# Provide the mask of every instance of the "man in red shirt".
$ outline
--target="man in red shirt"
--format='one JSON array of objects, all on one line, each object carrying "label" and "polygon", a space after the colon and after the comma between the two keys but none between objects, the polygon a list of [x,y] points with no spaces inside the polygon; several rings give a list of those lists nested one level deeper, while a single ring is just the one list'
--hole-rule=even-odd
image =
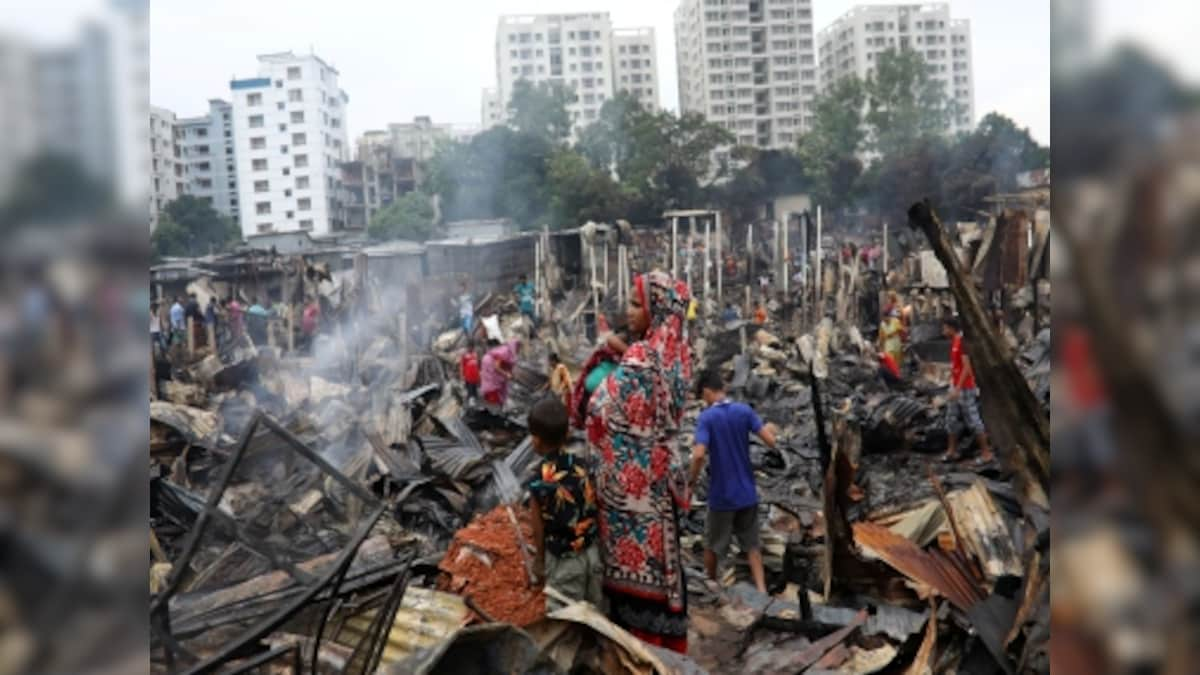
[{"label": "man in red shirt", "polygon": [[964,426],[974,434],[980,449],[980,462],[992,462],[993,456],[979,410],[979,394],[970,360],[963,343],[963,338],[958,320],[952,317],[948,317],[943,320],[943,335],[951,341],[951,370],[950,397],[946,405],[946,415],[945,419],[948,436],[948,448],[943,460],[948,461],[958,460],[957,440]]}]

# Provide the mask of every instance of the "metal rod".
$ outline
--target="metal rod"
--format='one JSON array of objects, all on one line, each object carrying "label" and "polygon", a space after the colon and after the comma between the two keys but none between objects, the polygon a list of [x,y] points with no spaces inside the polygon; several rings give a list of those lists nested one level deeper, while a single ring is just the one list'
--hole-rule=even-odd
[{"label": "metal rod", "polygon": [[782,262],[783,268],[782,288],[786,298],[789,290],[790,274],[790,267],[789,263],[790,257],[789,240],[788,233],[790,225],[790,213],[784,219],[782,238],[783,258]]}]

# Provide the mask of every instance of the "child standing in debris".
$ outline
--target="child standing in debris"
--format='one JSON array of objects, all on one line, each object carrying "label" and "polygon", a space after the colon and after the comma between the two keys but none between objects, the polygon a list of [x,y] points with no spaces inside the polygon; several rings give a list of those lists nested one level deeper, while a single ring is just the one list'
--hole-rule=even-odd
[{"label": "child standing in debris", "polygon": [[758,497],[749,452],[749,434],[756,434],[770,447],[775,448],[776,439],[774,425],[764,423],[748,405],[726,399],[721,374],[715,370],[707,370],[697,379],[697,393],[707,406],[697,421],[694,446],[688,478],[690,485],[695,486],[707,458],[711,454],[711,462],[704,558],[706,572],[710,580],[717,581],[717,562],[726,552],[733,536],[737,537],[739,547],[746,553],[752,577],[758,590],[766,594],[765,577],[759,540]]},{"label": "child standing in debris", "polygon": [[979,410],[979,395],[972,367],[963,342],[963,337],[958,320],[953,317],[943,318],[943,335],[951,341],[951,372],[950,395],[946,408],[946,421],[948,437],[948,448],[943,460],[948,461],[958,460],[957,439],[964,426],[974,434],[979,445],[981,462],[992,462],[993,456]]},{"label": "child standing in debris", "polygon": [[460,362],[460,370],[468,396],[468,402],[473,402],[478,399],[480,382],[481,380],[478,356],[473,342],[468,342],[467,347],[462,356]]},{"label": "child standing in debris", "polygon": [[562,363],[557,354],[552,352],[548,358],[551,371],[548,383],[550,390],[556,395],[567,409],[570,405],[572,384],[570,373],[566,365]]},{"label": "child standing in debris", "polygon": [[756,306],[754,314],[754,320],[757,325],[764,325],[767,321],[768,316],[765,308],[761,301]]},{"label": "child standing in debris", "polygon": [[563,449],[568,433],[568,415],[566,407],[557,399],[547,397],[535,404],[529,413],[527,421],[533,448],[542,458],[537,477],[529,483],[533,545],[535,549],[534,571],[539,581],[549,585],[572,599],[588,601],[598,608],[602,603],[602,582],[604,572],[597,543],[597,508],[594,490],[583,461]]}]

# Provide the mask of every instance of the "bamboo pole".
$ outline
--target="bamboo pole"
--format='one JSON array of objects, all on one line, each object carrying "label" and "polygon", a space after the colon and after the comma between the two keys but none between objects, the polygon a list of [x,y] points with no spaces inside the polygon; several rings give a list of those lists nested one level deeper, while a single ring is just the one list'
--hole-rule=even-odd
[{"label": "bamboo pole", "polygon": [[818,204],[817,211],[816,243],[815,280],[814,297],[815,313],[814,322],[818,324],[823,314],[823,281],[822,240],[822,209]]},{"label": "bamboo pole", "polygon": [[189,357],[193,356],[195,350],[194,327],[194,317],[187,317],[185,325],[186,331],[186,339],[187,349]]},{"label": "bamboo pole", "polygon": [[704,287],[703,303],[701,308],[704,315],[708,316],[710,280],[710,273],[709,269],[710,261],[710,250],[711,240],[710,223],[706,218],[705,222],[704,239],[703,281]]},{"label": "bamboo pole", "polygon": [[608,298],[610,288],[609,263],[609,248],[607,240],[604,242],[603,255],[603,275],[605,294]]},{"label": "bamboo pole", "polygon": [[687,256],[685,264],[686,281],[690,292],[692,289],[692,271],[694,256],[695,218],[694,216],[689,216],[688,221],[689,225],[687,243]]},{"label": "bamboo pole", "polygon": [[207,344],[213,353],[217,353],[215,323],[206,323],[206,332]]},{"label": "bamboo pole", "polygon": [[888,256],[888,225],[887,221],[884,221],[883,226],[883,232],[882,239],[883,243],[882,254],[882,261],[883,283],[884,287],[887,288]]},{"label": "bamboo pole", "polygon": [[677,278],[677,259],[678,237],[678,218],[673,216],[672,219],[671,257],[671,273],[673,278]]},{"label": "bamboo pole", "polygon": [[789,216],[785,216],[784,221],[782,237],[783,258],[782,263],[783,272],[782,287],[785,297],[787,296],[790,284],[790,264],[789,266],[790,255],[788,232],[790,224],[790,213]]},{"label": "bamboo pole", "polygon": [[591,278],[591,291],[593,303],[593,311],[598,317],[600,310],[596,285],[597,281],[597,275],[595,255],[595,247],[594,242],[589,247],[589,254]]},{"label": "bamboo pole", "polygon": [[721,216],[718,210],[714,215],[715,243],[717,304],[719,308],[723,306],[723,270],[722,241]]},{"label": "bamboo pole", "polygon": [[287,318],[287,346],[289,354],[294,354],[295,350],[295,330],[294,332],[296,309],[294,303],[289,303],[289,310]]}]

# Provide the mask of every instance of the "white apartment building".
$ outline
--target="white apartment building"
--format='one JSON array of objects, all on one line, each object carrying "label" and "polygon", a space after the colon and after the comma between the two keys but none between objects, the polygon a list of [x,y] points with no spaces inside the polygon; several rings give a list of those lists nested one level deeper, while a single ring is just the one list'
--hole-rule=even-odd
[{"label": "white apartment building", "polygon": [[234,149],[240,222],[243,235],[303,231],[322,236],[345,228],[339,200],[342,163],[350,157],[345,123],[348,97],[338,86],[338,71],[316,55],[297,55],[289,51],[259,56],[259,76],[231,81]]},{"label": "white apartment building", "polygon": [[839,80],[853,75],[864,80],[874,74],[875,64],[879,54],[887,50],[913,49],[924,57],[930,75],[944,84],[947,96],[958,105],[958,113],[951,122],[949,132],[973,129],[975,117],[970,26],[968,19],[951,19],[948,2],[898,5],[860,5],[851,10],[819,32],[821,84],[827,88]]},{"label": "white apartment building", "polygon": [[504,111],[501,105],[498,90],[494,87],[487,87],[482,90],[481,99],[480,119],[481,127],[485,130],[503,123],[504,119]]},{"label": "white apartment building", "polygon": [[157,226],[159,214],[166,205],[185,193],[184,165],[179,147],[176,141],[176,115],[172,111],[151,105],[149,119],[149,130],[151,193],[149,203],[149,220],[151,232]]},{"label": "white apartment building", "polygon": [[[576,100],[567,106],[574,134],[595,120],[603,103],[621,89],[640,89],[639,99],[657,108],[657,61],[654,51],[653,29],[635,29],[633,34],[622,34],[616,42],[609,12],[500,16],[496,36],[496,86],[494,98],[485,90],[481,121],[486,128],[504,119],[515,83],[522,79],[533,83],[558,82],[575,91]],[[638,66],[634,70],[629,50],[637,48]],[[625,68],[619,67],[621,45],[626,49]],[[629,78],[628,87],[616,80],[622,76]],[[646,85],[651,85],[652,100],[646,98]],[[632,81],[635,71],[639,76],[637,85]],[[650,49],[649,55],[643,50],[647,45]]]},{"label": "white apartment building", "polygon": [[812,0],[683,0],[675,12],[676,45],[681,112],[698,113],[735,134],[738,144],[766,148],[791,148],[811,123],[810,103],[818,92],[818,78],[812,19]]},{"label": "white apartment building", "polygon": [[235,147],[233,133],[233,109],[230,103],[221,99],[209,99],[209,113],[198,117],[181,118],[176,121],[176,136],[181,152],[186,180],[185,192],[208,202],[219,213],[240,223],[240,218]]}]

